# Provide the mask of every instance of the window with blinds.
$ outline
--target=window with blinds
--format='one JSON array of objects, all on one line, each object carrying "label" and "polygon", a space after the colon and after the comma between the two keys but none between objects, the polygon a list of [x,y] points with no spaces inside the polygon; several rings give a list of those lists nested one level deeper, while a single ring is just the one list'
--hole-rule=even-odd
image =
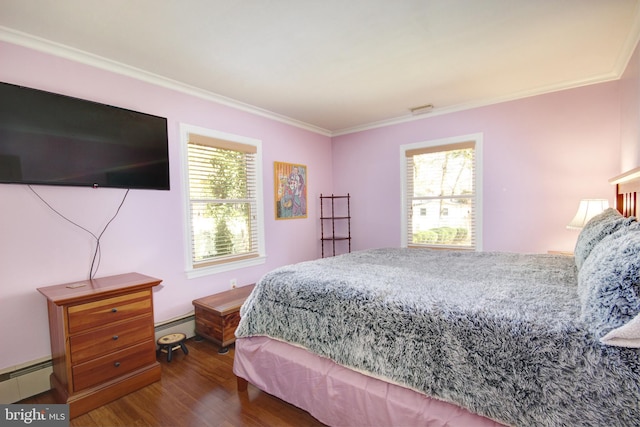
[{"label": "window with blinds", "polygon": [[258,189],[258,164],[257,160],[258,146],[194,133],[187,133],[187,158],[191,264],[194,269],[228,263],[261,256],[259,233],[260,216]]},{"label": "window with blinds", "polygon": [[406,214],[405,220],[406,246],[414,246],[465,249],[475,250],[477,246],[477,235],[476,140],[470,140],[445,144],[436,144],[414,145],[404,150],[405,173],[403,201],[406,205],[403,210]]}]

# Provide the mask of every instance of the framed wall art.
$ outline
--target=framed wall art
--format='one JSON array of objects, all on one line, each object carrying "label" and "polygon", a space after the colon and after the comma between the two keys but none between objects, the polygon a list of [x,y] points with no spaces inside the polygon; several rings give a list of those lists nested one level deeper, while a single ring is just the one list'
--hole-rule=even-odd
[{"label": "framed wall art", "polygon": [[276,219],[294,219],[307,217],[307,167],[304,165],[279,162],[274,162],[274,179],[275,215]]}]

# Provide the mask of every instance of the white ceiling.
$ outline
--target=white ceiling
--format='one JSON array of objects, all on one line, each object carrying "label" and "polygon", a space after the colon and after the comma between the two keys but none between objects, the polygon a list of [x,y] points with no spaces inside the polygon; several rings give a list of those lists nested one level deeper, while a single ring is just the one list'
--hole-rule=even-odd
[{"label": "white ceiling", "polygon": [[637,42],[640,31],[640,0],[37,0],[0,0],[0,40],[37,47],[128,73],[152,78],[263,114],[267,114],[332,135],[412,118],[408,108],[433,103],[435,114],[619,78]]}]

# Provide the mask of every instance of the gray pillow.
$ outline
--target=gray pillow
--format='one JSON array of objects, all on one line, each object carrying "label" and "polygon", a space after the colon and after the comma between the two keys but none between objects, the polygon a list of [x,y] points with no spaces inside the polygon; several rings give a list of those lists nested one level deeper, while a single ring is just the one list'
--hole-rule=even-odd
[{"label": "gray pillow", "polygon": [[583,264],[593,249],[603,238],[612,233],[621,227],[629,224],[635,221],[634,217],[624,218],[615,208],[608,208],[588,221],[584,228],[581,231],[578,237],[574,251],[576,267],[580,270]]},{"label": "gray pillow", "polygon": [[625,227],[601,240],[592,250],[579,272],[578,279],[578,292],[582,306],[582,319],[598,339],[615,329],[624,326],[640,313],[640,228],[637,223],[630,227]]}]

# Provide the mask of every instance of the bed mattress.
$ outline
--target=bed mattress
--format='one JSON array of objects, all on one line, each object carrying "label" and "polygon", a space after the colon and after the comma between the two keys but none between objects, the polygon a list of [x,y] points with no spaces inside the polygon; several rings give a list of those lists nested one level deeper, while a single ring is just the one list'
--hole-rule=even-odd
[{"label": "bed mattress", "polygon": [[580,320],[580,303],[577,293],[577,272],[573,258],[565,256],[453,252],[401,249],[375,249],[283,267],[265,275],[241,310],[241,322],[235,334],[240,337],[264,336],[291,343],[337,364],[465,408],[474,413],[511,425],[609,425],[613,419],[622,425],[634,425],[640,417],[638,381],[638,350],[606,346],[599,343]]}]

